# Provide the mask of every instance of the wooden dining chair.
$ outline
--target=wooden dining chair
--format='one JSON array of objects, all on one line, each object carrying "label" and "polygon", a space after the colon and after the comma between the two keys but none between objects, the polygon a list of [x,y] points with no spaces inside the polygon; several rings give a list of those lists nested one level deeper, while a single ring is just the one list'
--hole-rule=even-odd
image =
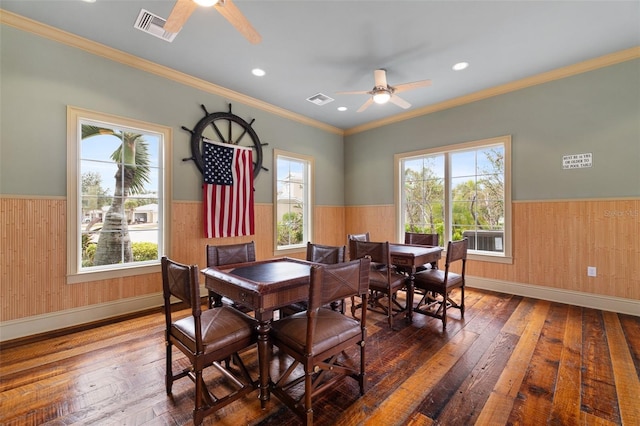
[{"label": "wooden dining chair", "polygon": [[[349,262],[327,265],[313,265],[310,272],[309,305],[307,310],[273,322],[270,334],[273,343],[279,350],[294,359],[273,385],[272,392],[302,419],[305,425],[313,425],[313,402],[319,394],[329,389],[335,389],[336,383],[346,377],[351,377],[357,380],[362,396],[365,392],[366,309],[358,320],[329,309],[321,308],[333,301],[353,296],[362,297],[365,304],[368,298],[370,261],[367,257]],[[346,352],[352,348],[358,348],[359,360]],[[304,392],[300,395],[300,386],[303,386]]]},{"label": "wooden dining chair", "polygon": [[[224,245],[206,245],[206,255],[207,267],[217,267],[239,263],[252,262],[256,261],[255,246],[254,240],[252,242]],[[208,302],[209,308],[216,306],[222,306],[223,297],[209,290],[208,293]],[[228,303],[246,312],[248,310],[235,304],[232,300]]]},{"label": "wooden dining chair", "polygon": [[[333,264],[345,262],[345,258],[346,246],[337,246],[323,245],[309,242],[307,243],[306,258],[307,261],[324,264]],[[308,307],[307,301],[302,301],[287,306],[279,310],[283,317],[299,312],[305,311]],[[331,309],[336,310],[340,309],[341,312],[344,313],[344,300],[335,301],[330,304]]]},{"label": "wooden dining chair", "polygon": [[[431,246],[435,247],[439,246],[439,234],[435,233],[423,233],[405,232],[404,242],[405,244],[418,245]],[[437,269],[437,261],[436,261],[426,265],[421,265],[416,267],[416,272],[418,272],[426,269],[429,267]]]},{"label": "wooden dining chair", "polygon": [[348,241],[352,240],[365,241],[370,241],[370,236],[369,232],[364,232],[366,233],[354,234],[349,234],[347,235],[347,239]]},{"label": "wooden dining chair", "polygon": [[[458,241],[449,241],[446,254],[445,269],[428,269],[415,274],[414,281],[414,285],[423,295],[414,311],[437,318],[442,320],[443,332],[446,328],[447,318],[447,308],[459,308],[461,313],[461,318],[464,318],[464,298],[465,274],[468,245],[468,241],[466,238]],[[460,288],[460,302],[455,302],[451,295],[452,290]],[[461,262],[461,273],[456,273],[451,271],[451,266],[456,262]]]},{"label": "wooden dining chair", "polygon": [[[349,250],[349,241],[353,240],[364,241],[370,241],[370,236],[369,232],[364,232],[366,233],[352,234],[347,234],[347,250]],[[351,256],[350,256],[347,251],[347,258],[351,260]]]},{"label": "wooden dining chair", "polygon": [[370,296],[367,304],[363,303],[357,304],[353,298],[351,308],[353,316],[360,307],[364,312],[365,308],[380,312],[386,315],[388,318],[389,327],[393,328],[393,319],[396,314],[403,312],[407,313],[410,308],[407,302],[403,307],[398,301],[396,296],[398,291],[404,288],[406,284],[407,276],[396,271],[395,267],[391,262],[389,242],[373,242],[369,241],[349,240],[350,259],[352,260],[367,257],[371,258],[370,277]]},{"label": "wooden dining chair", "polygon": [[[256,320],[237,310],[227,306],[219,307],[202,311],[198,278],[199,271],[197,265],[186,265],[175,262],[163,256],[161,261],[165,320],[166,320],[166,392],[170,396],[174,380],[189,376],[195,383],[195,406],[193,412],[193,423],[199,426],[205,417],[257,388],[257,382],[251,378],[238,353],[256,343]],[[226,396],[218,398],[209,392],[203,378],[203,370],[211,366],[216,367],[231,384],[225,388]],[[190,365],[177,373],[173,374],[172,351],[174,346],[184,353]],[[188,306],[191,315],[177,320],[171,306],[171,297],[175,297]],[[233,359],[233,367],[229,367],[229,363],[224,367],[221,361]]]}]

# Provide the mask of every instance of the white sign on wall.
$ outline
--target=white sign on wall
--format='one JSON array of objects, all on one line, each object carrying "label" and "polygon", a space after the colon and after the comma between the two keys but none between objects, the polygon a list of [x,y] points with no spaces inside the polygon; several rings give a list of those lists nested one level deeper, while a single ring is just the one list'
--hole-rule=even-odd
[{"label": "white sign on wall", "polygon": [[593,159],[592,153],[584,153],[582,154],[577,154],[567,155],[563,156],[563,169],[568,169],[583,168],[592,167],[592,163]]}]

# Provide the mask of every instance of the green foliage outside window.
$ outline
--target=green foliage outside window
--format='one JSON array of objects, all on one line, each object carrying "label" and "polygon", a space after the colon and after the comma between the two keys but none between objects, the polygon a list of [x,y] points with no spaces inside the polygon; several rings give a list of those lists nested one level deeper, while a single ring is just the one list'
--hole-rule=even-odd
[{"label": "green foliage outside window", "polygon": [[[156,260],[158,257],[158,244],[147,242],[135,242],[131,244],[132,248],[134,262],[139,262],[151,260]],[[94,266],[95,256],[97,247],[97,243],[87,243],[85,247],[83,243],[83,254],[82,267],[89,267]]]},{"label": "green foliage outside window", "polygon": [[289,212],[282,215],[282,220],[277,223],[277,245],[282,246],[300,244],[302,243],[303,235],[303,216],[301,212]]},{"label": "green foliage outside window", "polygon": [[[468,172],[452,178],[449,201],[451,209],[451,239],[456,240],[462,239],[464,231],[504,231],[504,150],[495,148],[477,150],[477,162],[483,165],[468,165],[459,160],[458,168]],[[445,184],[442,167],[444,163],[442,154],[411,161],[404,166],[404,228],[406,232],[438,233],[441,241],[447,241],[448,237],[445,237]]]}]

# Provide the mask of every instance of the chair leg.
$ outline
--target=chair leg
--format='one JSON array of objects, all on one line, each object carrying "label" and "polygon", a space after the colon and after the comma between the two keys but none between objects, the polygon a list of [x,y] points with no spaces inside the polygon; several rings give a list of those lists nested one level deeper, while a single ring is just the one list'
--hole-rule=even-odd
[{"label": "chair leg", "polygon": [[446,328],[447,316],[447,309],[448,299],[448,295],[445,290],[444,296],[443,294],[442,313],[442,318],[443,330],[444,332]]},{"label": "chair leg", "polygon": [[305,373],[305,391],[304,400],[305,410],[305,414],[304,425],[312,425],[313,423],[312,393],[313,391],[312,375],[312,371]]},{"label": "chair leg", "polygon": [[461,286],[461,299],[460,306],[461,314],[461,318],[464,318],[465,305],[464,304],[464,286],[465,285]]},{"label": "chair leg", "polygon": [[167,395],[170,395],[172,391],[173,378],[172,367],[172,346],[169,340],[165,342],[166,350],[166,372],[165,381],[166,391]]},{"label": "chair leg", "polygon": [[387,299],[388,301],[388,320],[390,328],[393,329],[393,300],[393,296],[390,291]]},{"label": "chair leg", "polygon": [[365,372],[365,342],[364,340],[360,342],[360,365],[359,380],[360,394],[363,395],[365,394],[366,377]]},{"label": "chair leg", "polygon": [[202,422],[204,417],[203,408],[203,386],[204,388],[202,370],[195,370],[195,406],[193,414],[194,425],[199,426]]}]

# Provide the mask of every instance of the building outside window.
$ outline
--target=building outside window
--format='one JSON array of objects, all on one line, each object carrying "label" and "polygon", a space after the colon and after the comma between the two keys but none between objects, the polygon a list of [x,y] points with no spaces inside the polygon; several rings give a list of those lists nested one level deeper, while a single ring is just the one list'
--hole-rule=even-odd
[{"label": "building outside window", "polygon": [[166,201],[171,199],[167,184],[169,175],[167,154],[171,133],[169,128],[69,107],[68,112],[69,141],[68,168],[68,191],[69,255],[68,269],[69,283],[146,273],[156,270],[168,244],[168,206]]},{"label": "building outside window", "polygon": [[276,251],[305,248],[306,242],[311,240],[311,214],[313,158],[306,156],[274,150],[275,168],[275,210],[274,214],[276,235]]},{"label": "building outside window", "polygon": [[395,155],[398,173],[399,223],[400,233],[408,232],[437,233],[444,246],[447,241],[468,238],[470,252],[481,256],[511,258],[511,239],[510,224],[511,220],[510,175],[510,136],[472,142],[429,150]]}]

